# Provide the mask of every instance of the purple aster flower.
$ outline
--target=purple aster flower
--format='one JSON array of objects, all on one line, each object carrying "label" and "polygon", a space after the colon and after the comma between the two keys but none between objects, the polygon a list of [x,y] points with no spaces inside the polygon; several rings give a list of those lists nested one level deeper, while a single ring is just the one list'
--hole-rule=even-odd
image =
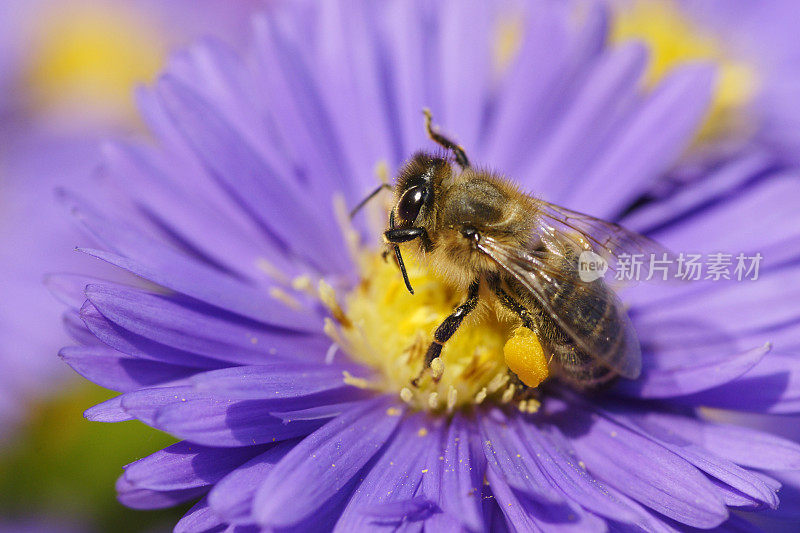
[{"label": "purple aster flower", "polygon": [[[327,2],[277,11],[254,22],[255,43],[244,58],[217,44],[204,44],[179,55],[153,88],[138,93],[141,110],[158,143],[110,143],[104,148],[106,188],[85,193],[62,192],[63,200],[97,243],[82,251],[147,281],[137,286],[74,275],[52,277],[51,286],[70,307],[63,318],[76,342],[60,354],[80,375],[122,394],[87,411],[89,420],[112,422],[136,419],[181,438],[181,442],[128,465],[116,485],[121,503],[146,510],[197,500],[176,531],[439,529],[464,530],[647,530],[746,528],[748,516],[776,509],[790,514],[800,446],[788,439],[714,420],[708,409],[787,414],[798,412],[800,366],[790,352],[796,346],[797,212],[800,184],[796,173],[771,171],[769,158],[747,153],[714,170],[701,181],[658,200],[642,200],[693,140],[712,98],[714,65],[681,65],[645,92],[639,82],[647,65],[646,50],[635,42],[612,47],[607,41],[608,11],[594,2],[513,3]],[[376,185],[374,174],[393,172],[415,151],[429,146],[419,111],[428,106],[478,164],[500,170],[543,198],[645,231],[676,251],[761,253],[766,259],[757,282],[710,282],[636,290],[625,300],[643,346],[642,375],[589,395],[553,381],[542,386],[538,400],[519,400],[502,361],[510,328],[490,315],[464,325],[442,351],[439,381],[427,375],[412,388],[433,330],[461,299],[419,262],[407,262],[415,294],[408,294],[394,264],[382,260],[377,237],[385,224],[379,204],[372,204],[378,222],[349,222],[346,212]],[[523,20],[517,46],[502,47],[510,20]],[[779,507],[779,477],[788,486],[789,504]]]}]

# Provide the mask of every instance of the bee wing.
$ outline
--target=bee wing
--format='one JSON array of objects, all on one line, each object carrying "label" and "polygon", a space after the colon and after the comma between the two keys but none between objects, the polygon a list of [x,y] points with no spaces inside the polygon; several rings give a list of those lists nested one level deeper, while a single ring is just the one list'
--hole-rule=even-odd
[{"label": "bee wing", "polygon": [[549,246],[562,247],[563,241],[556,240],[548,245],[548,251],[539,252],[504,244],[491,237],[482,236],[478,244],[478,248],[530,292],[561,329],[570,336],[581,349],[623,377],[634,379],[639,376],[641,369],[641,349],[636,333],[619,299],[601,280],[585,282],[581,280],[577,271],[577,258],[562,249],[556,254],[549,252]]},{"label": "bee wing", "polygon": [[[539,233],[543,243],[551,252],[559,254],[565,250],[591,251],[603,258],[615,280],[624,280],[628,283],[638,281],[647,277],[647,281],[670,280],[679,277],[677,257],[671,251],[654,241],[619,225],[537,199],[539,210],[537,214],[538,226],[533,230]],[[641,271],[641,275],[636,275],[636,266],[637,262]]]}]

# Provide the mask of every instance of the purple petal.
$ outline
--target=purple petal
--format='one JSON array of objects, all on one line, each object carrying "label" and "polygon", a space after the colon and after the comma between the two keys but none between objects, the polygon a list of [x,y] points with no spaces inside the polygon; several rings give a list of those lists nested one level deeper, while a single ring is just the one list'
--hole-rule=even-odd
[{"label": "purple petal", "polygon": [[488,486],[485,486],[481,496],[483,501],[484,513],[484,521],[487,527],[488,531],[500,533],[510,533],[512,530],[503,513],[496,499],[490,491]]},{"label": "purple petal", "polygon": [[788,355],[772,353],[748,372],[736,380],[697,394],[675,399],[691,406],[701,405],[743,411],[782,414],[800,413],[800,375],[798,371],[796,354]]},{"label": "purple petal", "polygon": [[[460,516],[443,511],[442,502],[444,490],[443,479],[445,467],[444,450],[447,434],[447,421],[442,419],[434,420],[429,419],[426,424],[431,437],[430,442],[422,456],[422,465],[423,475],[420,485],[416,488],[415,497],[420,503],[420,508],[414,516],[413,520],[424,521],[425,528],[444,531],[464,531],[464,526]],[[476,442],[474,448],[482,459],[483,457],[480,445]],[[412,517],[405,523],[410,527]],[[473,440],[476,434],[472,434]],[[429,503],[423,505],[424,501]]]},{"label": "purple petal", "polygon": [[[231,399],[283,400],[310,396],[317,401],[311,405],[322,403],[325,398],[347,400],[358,396],[358,389],[345,384],[342,377],[342,370],[339,366],[320,365],[289,362],[276,362],[263,365],[234,367],[202,373],[194,377],[192,381],[198,391],[206,391],[220,397]],[[303,405],[298,402],[288,408],[300,409]],[[275,405],[283,406],[284,402]]]},{"label": "purple petal", "polygon": [[[674,249],[712,253],[727,250],[746,253],[763,252],[765,265],[771,260],[765,249],[776,247],[784,247],[797,238],[800,218],[794,199],[800,194],[800,185],[795,175],[776,174],[733,196],[729,200],[698,211],[694,216],[682,218],[652,235],[665,245]],[[742,216],[742,213],[764,213],[754,220]]]},{"label": "purple petal", "polygon": [[215,369],[226,365],[222,362],[172,348],[130,332],[113,323],[100,313],[94,305],[87,301],[81,309],[81,319],[90,332],[106,345],[120,352],[138,359],[152,360],[184,367],[193,367],[197,369]]},{"label": "purple petal", "polygon": [[494,19],[490,10],[490,3],[479,0],[450,0],[441,3],[442,14],[441,27],[438,33],[441,58],[441,80],[443,95],[442,101],[443,105],[442,116],[437,119],[447,126],[447,130],[453,132],[464,146],[477,146],[484,112],[483,105],[489,85],[489,75],[492,71],[490,54],[491,48],[486,40],[475,37],[490,35]]},{"label": "purple petal", "polygon": [[270,414],[275,408],[274,403],[267,401],[241,401],[221,400],[204,397],[182,401],[172,401],[159,409],[152,423],[154,427],[170,433],[180,438],[211,446],[235,447],[274,442],[308,434],[314,431],[324,423],[325,419],[285,421]]},{"label": "purple petal", "polygon": [[[442,87],[433,81],[438,70],[439,47],[440,43],[428,29],[434,25],[433,19],[438,11],[432,5],[419,2],[395,2],[389,5],[388,18],[394,22],[385,26],[388,43],[391,49],[397,89],[398,109],[404,139],[402,152],[398,157],[403,158],[415,148],[423,146],[428,140],[420,124],[420,111],[427,106],[433,109],[442,109],[441,99],[437,96]],[[340,23],[344,31],[350,29],[348,12],[341,16],[345,20]]]},{"label": "purple petal", "polygon": [[74,214],[81,219],[97,238],[119,253],[96,250],[83,250],[88,254],[113,264],[160,285],[220,308],[261,322],[296,330],[319,331],[318,321],[308,314],[293,311],[275,301],[269,301],[259,290],[194,259],[154,240],[132,229],[115,224],[94,214],[75,199],[70,197]]},{"label": "purple petal", "polygon": [[685,421],[697,421],[686,417],[667,415],[661,417],[624,412],[620,414],[605,411],[604,416],[611,418],[614,422],[651,439],[695,466],[700,470],[719,481],[716,486],[726,494],[728,505],[732,505],[730,498],[738,498],[754,504],[763,504],[773,508],[777,507],[778,501],[774,491],[758,476],[676,434],[672,429],[675,425]]},{"label": "purple petal", "polygon": [[[607,218],[617,213],[644,191],[656,177],[670,166],[688,143],[707,111],[714,82],[714,70],[704,65],[687,65],[676,69],[664,79],[627,123],[618,125],[617,132],[618,137],[611,142],[611,147],[594,165],[580,187],[572,189],[573,195],[564,202],[574,209]],[[608,187],[609,183],[625,184],[623,195],[621,187]]]},{"label": "purple petal", "polygon": [[610,495],[627,506],[631,510],[635,513],[638,519],[635,525],[623,523],[614,523],[615,528],[621,531],[630,531],[630,533],[638,533],[643,530],[648,532],[657,533],[676,533],[676,528],[666,525],[665,522],[670,520],[663,516],[641,505],[618,490],[609,486],[607,489]]},{"label": "purple petal", "polygon": [[613,497],[603,484],[591,477],[585,470],[578,466],[578,461],[569,447],[565,438],[554,427],[547,433],[538,429],[534,424],[524,422],[517,418],[508,423],[517,430],[526,446],[520,453],[526,452],[526,459],[536,464],[550,478],[552,483],[570,499],[588,511],[615,521],[634,523],[639,519],[629,507]]},{"label": "purple petal", "polygon": [[104,280],[77,274],[50,274],[44,277],[43,283],[60,302],[74,310],[79,310],[86,298],[85,295],[85,287],[92,283],[102,283]]},{"label": "purple petal", "polygon": [[[746,511],[760,511],[777,508],[778,502],[778,498],[774,493],[770,496],[764,491],[762,487],[756,487],[751,484],[744,482],[750,485],[746,492],[741,491],[732,487],[738,482],[742,484],[742,480],[738,480],[733,475],[724,481],[720,480],[718,476],[714,475],[709,477],[717,489],[724,503],[728,507],[736,507]],[[758,496],[752,496],[757,492],[763,493]],[[730,474],[726,471],[723,476]]]},{"label": "purple petal", "polygon": [[214,448],[187,442],[179,442],[146,457],[125,466],[124,479],[133,486],[158,491],[173,491],[213,485],[238,467],[266,450],[266,446],[253,446],[241,448]]},{"label": "purple petal", "polygon": [[736,189],[754,176],[763,171],[771,162],[769,157],[762,153],[746,155],[711,172],[689,186],[679,190],[672,196],[639,208],[622,218],[621,222],[625,227],[648,234],[661,228],[668,230],[665,226],[671,223],[681,223],[694,214],[700,213],[703,208],[728,195],[738,193]]},{"label": "purple petal", "polygon": [[347,506],[337,522],[335,531],[344,532],[370,529],[381,530],[393,530],[407,519],[406,511],[422,510],[414,507],[422,501],[413,501],[414,495],[424,476],[431,473],[426,467],[424,459],[428,448],[436,446],[438,434],[419,434],[420,429],[428,429],[423,416],[415,416],[401,422],[397,437],[393,439],[381,456],[370,465],[368,472],[352,493]]},{"label": "purple petal", "polygon": [[564,497],[553,485],[549,478],[543,473],[537,465],[533,464],[518,452],[526,447],[518,433],[506,425],[502,415],[497,411],[489,415],[481,417],[480,426],[483,437],[484,450],[489,470],[495,470],[497,474],[502,476],[513,489],[531,495],[534,499],[556,505],[564,504]]},{"label": "purple petal", "polygon": [[[386,524],[388,530],[395,531],[399,523],[406,522],[420,522],[425,520],[437,511],[437,505],[433,501],[421,496],[384,503],[371,505],[360,511],[375,525],[370,526],[372,530],[380,530],[380,524]],[[353,529],[347,529],[343,527],[340,531],[353,531]]]},{"label": "purple petal", "polygon": [[209,488],[205,487],[199,487],[182,490],[170,491],[155,491],[136,487],[128,483],[122,475],[116,482],[117,498],[122,504],[135,509],[158,509],[170,507],[195,499],[205,494]]},{"label": "purple petal", "polygon": [[[347,195],[353,183],[351,179],[352,174],[340,144],[341,134],[338,125],[332,119],[328,104],[321,89],[328,81],[317,77],[317,70],[310,64],[314,59],[308,56],[309,51],[302,40],[292,38],[287,34],[292,31],[284,17],[276,16],[261,16],[254,19],[255,36],[258,43],[258,54],[268,91],[273,89],[280,93],[282,105],[273,107],[277,117],[277,123],[287,128],[292,140],[311,144],[297,146],[297,150],[310,149],[318,156],[306,161],[301,155],[300,159],[314,181],[315,188],[325,191],[330,189],[319,184],[326,180]],[[354,68],[352,72],[366,74],[373,70],[367,65],[362,68]],[[358,4],[349,7],[349,12],[358,20]],[[363,53],[375,48],[374,42],[372,47],[366,47],[359,50]],[[356,35],[365,33],[355,30]],[[370,117],[381,116],[370,113]],[[332,95],[338,100],[340,95]]]},{"label": "purple petal", "polygon": [[512,66],[497,97],[493,134],[485,151],[485,162],[524,180],[523,167],[532,154],[536,153],[563,109],[573,98],[587,68],[602,52],[607,31],[605,10],[596,3],[587,10],[584,23],[577,32],[569,27],[562,13],[544,4],[532,4],[524,39],[516,64]]},{"label": "purple petal", "polygon": [[216,483],[208,495],[208,503],[214,511],[228,522],[237,523],[249,523],[255,521],[252,517],[252,503],[256,492],[268,473],[272,470],[277,462],[285,456],[297,443],[296,441],[286,441],[273,446],[269,450],[240,466]]},{"label": "purple petal", "polygon": [[269,474],[257,493],[254,501],[255,515],[260,523],[275,526],[288,526],[298,523],[319,509],[320,505],[343,488],[386,442],[394,431],[400,419],[399,415],[387,412],[387,403],[383,398],[371,401],[333,420],[306,438],[283,458]]},{"label": "purple petal", "polygon": [[176,122],[199,158],[211,173],[251,216],[261,224],[269,235],[275,236],[278,242],[289,247],[319,267],[329,267],[334,272],[346,271],[350,264],[345,247],[333,245],[341,240],[334,225],[326,224],[317,211],[310,210],[310,203],[302,201],[301,190],[276,176],[275,172],[226,121],[216,110],[190,89],[175,79],[165,76],[158,82],[158,94],[172,119]]},{"label": "purple petal", "polygon": [[652,412],[636,417],[647,421],[651,421],[669,429],[670,433],[695,443],[712,453],[743,466],[767,470],[800,470],[800,445],[792,441],[761,431],[741,426],[726,425],[665,413]]},{"label": "purple petal", "polygon": [[[322,97],[326,97],[336,128],[334,132],[341,141],[341,147],[355,170],[340,183],[341,176],[335,175],[328,188],[346,191],[354,184],[366,188],[374,179],[373,169],[364,162],[386,160],[392,169],[397,167],[410,150],[409,145],[403,147],[398,105],[397,100],[403,96],[402,91],[395,89],[405,77],[396,75],[396,65],[390,61],[388,47],[380,28],[383,24],[383,5],[366,2],[341,3],[329,2],[322,7],[320,34],[325,43],[322,54],[333,61],[323,61],[314,67],[325,82],[316,84]],[[368,131],[351,126],[355,123],[363,123],[368,120],[374,125]],[[415,108],[415,129],[420,130],[419,114],[422,105]],[[321,184],[316,187],[323,193],[325,185]]]},{"label": "purple petal", "polygon": [[301,409],[284,411],[278,410],[271,412],[272,416],[278,418],[287,423],[293,420],[306,420],[308,421],[333,418],[340,415],[354,407],[361,400],[323,405],[318,405]]},{"label": "purple petal", "polygon": [[522,173],[530,183],[546,184],[547,201],[560,202],[567,190],[576,186],[573,180],[552,179],[556,176],[577,176],[585,172],[585,167],[596,154],[596,149],[587,139],[603,121],[609,122],[608,117],[624,104],[629,104],[638,89],[638,81],[646,64],[647,56],[645,48],[637,43],[630,43],[604,54],[592,68],[575,99],[570,104],[558,126],[545,141],[540,153],[538,153],[531,169]]},{"label": "purple petal", "polygon": [[79,374],[91,381],[103,387],[122,392],[186,377],[199,371],[195,368],[185,367],[121,356],[119,353],[107,347],[90,346],[88,347],[66,347],[59,352],[59,356]]},{"label": "purple petal", "polygon": [[84,412],[84,416],[87,420],[95,422],[104,422],[109,423],[133,420],[135,418],[126,412],[121,406],[122,398],[121,395],[105,401],[90,408]]},{"label": "purple petal", "polygon": [[523,495],[518,494],[507,484],[506,480],[499,471],[489,468],[485,474],[493,495],[511,528],[516,531],[540,531],[571,532],[578,533],[586,531],[601,531],[605,529],[605,524],[601,519],[583,511],[577,505],[564,503],[559,504],[543,503],[533,499],[528,499]]},{"label": "purple petal", "polygon": [[300,356],[306,359],[312,358],[316,352],[321,358],[331,342],[320,335],[299,335],[283,330],[273,330],[254,324],[235,323],[235,317],[228,318],[216,316],[199,305],[193,306],[191,302],[183,302],[171,296],[151,294],[117,285],[101,285],[89,285],[86,289],[86,296],[104,316],[119,326],[136,334],[183,351],[200,354],[215,359],[235,364],[254,364],[266,362],[270,356]]},{"label": "purple petal", "polygon": [[466,531],[464,525],[459,519],[448,513],[440,512],[438,507],[434,502],[423,497],[418,497],[418,510],[411,515],[415,519],[420,521],[409,521],[404,523],[403,531],[433,531],[445,533],[463,533]]},{"label": "purple petal", "polygon": [[150,281],[230,312],[271,325],[302,331],[319,331],[320,327],[310,315],[292,312],[281,304],[275,303],[266,298],[256,290],[219,273],[186,257],[180,256],[169,248],[163,247],[152,241],[143,247],[150,247],[151,257],[144,257],[142,262],[99,250],[85,249],[81,251],[115,265]]},{"label": "purple petal", "polygon": [[483,506],[480,498],[484,474],[486,469],[486,459],[479,443],[475,442],[474,429],[460,414],[456,414],[451,421],[444,447],[444,462],[441,483],[441,506],[444,512],[459,518],[466,528],[472,531],[480,531],[483,527]]},{"label": "purple petal", "polygon": [[[588,471],[602,481],[637,501],[667,516],[690,526],[710,528],[722,523],[728,516],[727,510],[713,484],[694,467],[663,447],[596,414],[590,414],[582,408],[565,408],[555,419],[556,424],[572,442],[578,455],[584,462]],[[548,399],[549,403],[554,407],[560,404],[556,399]]]},{"label": "purple petal", "polygon": [[147,424],[153,426],[158,410],[174,402],[184,402],[208,396],[197,393],[191,386],[183,384],[179,385],[146,388],[128,392],[119,397],[121,407],[125,412]]},{"label": "purple petal", "polygon": [[235,447],[274,442],[310,433],[324,423],[324,419],[288,421],[270,415],[276,405],[271,401],[233,401],[221,399],[196,391],[184,381],[173,385],[143,389],[124,394],[121,398],[121,404],[124,411],[151,426],[172,433],[180,438],[210,446]]},{"label": "purple petal", "polygon": [[174,533],[192,533],[196,532],[211,533],[217,533],[225,530],[227,526],[213,510],[208,505],[207,498],[203,498],[188,511],[174,527]]},{"label": "purple petal", "polygon": [[[212,205],[235,224],[239,229],[237,237],[255,243],[265,241],[259,246],[270,245],[264,240],[263,229],[244,212],[236,201],[227,194],[224,188],[207,173],[193,151],[188,145],[182,133],[175,127],[175,123],[170,119],[154,91],[148,88],[140,87],[136,90],[136,98],[143,118],[170,158],[158,167],[165,174],[169,174],[169,179],[162,176],[159,182],[174,181],[178,190],[193,197],[195,192],[203,201]],[[273,258],[277,265],[285,264],[281,254],[275,254]],[[293,272],[290,268],[287,273]]]},{"label": "purple petal", "polygon": [[746,373],[760,362],[771,349],[769,344],[721,361],[700,361],[696,364],[691,366],[685,365],[670,369],[662,368],[644,368],[639,379],[630,381],[621,381],[614,389],[620,393],[641,398],[651,399],[684,396],[711,389],[732,381]]},{"label": "purple petal", "polygon": [[91,332],[86,326],[81,317],[79,312],[72,310],[68,310],[62,316],[62,323],[65,330],[75,342],[83,346],[103,346],[104,344],[95,336]]},{"label": "purple petal", "polygon": [[[270,161],[277,163],[288,163],[274,153],[275,147],[263,133],[263,123],[253,109],[260,109],[263,101],[246,63],[246,59],[242,57],[227,44],[216,38],[208,36],[202,38],[193,46],[177,56],[175,61],[171,61],[168,70],[188,86],[202,94],[209,102],[222,111],[236,129],[262,153],[272,150]],[[290,168],[284,166],[280,168],[280,176],[289,176]]]},{"label": "purple petal", "polygon": [[[725,333],[730,336],[740,336],[744,333],[760,334],[761,339],[769,339],[775,326],[787,324],[796,324],[800,317],[800,311],[794,302],[800,297],[800,270],[791,268],[770,272],[760,272],[757,280],[736,281],[733,271],[737,263],[734,254],[731,275],[733,280],[726,282],[686,283],[688,289],[697,289],[688,293],[675,292],[674,297],[666,301],[653,300],[636,306],[635,314],[637,327],[643,323],[645,328],[654,329],[666,322],[682,320],[701,323],[709,335]],[[759,309],[759,313],[753,313],[752,309]]]},{"label": "purple petal", "polygon": [[786,471],[774,473],[775,477],[779,480],[782,486],[779,496],[780,496],[781,504],[777,510],[771,511],[767,514],[780,518],[792,520],[795,524],[800,518],[800,472],[796,471]]},{"label": "purple petal", "polygon": [[243,278],[255,280],[264,278],[264,273],[258,269],[258,257],[269,257],[276,267],[288,274],[293,273],[289,261],[283,258],[282,251],[266,242],[260,234],[248,230],[247,226],[230,218],[205,196],[199,194],[196,188],[181,187],[170,178],[168,169],[159,168],[151,154],[133,146],[115,143],[106,143],[103,147],[104,161],[110,172],[129,196],[170,238],[210,263],[215,264]]}]

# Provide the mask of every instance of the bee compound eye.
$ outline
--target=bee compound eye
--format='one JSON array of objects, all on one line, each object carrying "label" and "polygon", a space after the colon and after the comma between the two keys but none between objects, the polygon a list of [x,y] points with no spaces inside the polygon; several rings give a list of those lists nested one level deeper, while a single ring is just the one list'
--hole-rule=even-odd
[{"label": "bee compound eye", "polygon": [[402,196],[398,204],[398,214],[401,219],[410,223],[416,219],[427,198],[427,188],[416,186],[407,190]]}]

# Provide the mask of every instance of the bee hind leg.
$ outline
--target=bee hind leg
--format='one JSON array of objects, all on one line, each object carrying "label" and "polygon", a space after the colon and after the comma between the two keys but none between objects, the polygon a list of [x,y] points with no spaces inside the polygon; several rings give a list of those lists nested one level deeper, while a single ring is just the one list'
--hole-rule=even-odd
[{"label": "bee hind leg", "polygon": [[539,388],[527,386],[513,371],[509,370],[508,373],[509,378],[508,385],[513,385],[515,393],[514,392],[513,400],[520,401],[539,398]]},{"label": "bee hind leg", "polygon": [[[430,345],[426,353],[423,367],[419,375],[411,382],[415,387],[425,370],[431,367],[433,361],[439,357],[444,344],[451,338],[463,321],[466,316],[476,308],[478,301],[480,284],[479,280],[476,280],[470,285],[466,301],[455,309],[455,311],[444,320],[435,331],[433,341]],[[439,376],[434,376],[434,381],[438,381]]]},{"label": "bee hind leg", "polygon": [[518,316],[521,320],[523,326],[534,331],[536,330],[532,314],[527,308],[518,302],[501,287],[498,279],[490,279],[490,287],[497,297],[502,305]]}]

